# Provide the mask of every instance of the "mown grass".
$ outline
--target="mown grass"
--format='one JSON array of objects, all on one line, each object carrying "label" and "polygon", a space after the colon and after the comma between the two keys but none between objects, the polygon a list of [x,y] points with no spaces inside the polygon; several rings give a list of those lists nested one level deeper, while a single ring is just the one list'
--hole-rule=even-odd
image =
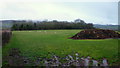
[{"label": "mown grass", "polygon": [[11,48],[19,48],[22,53],[20,53],[24,56],[33,57],[42,57],[49,58],[54,54],[58,55],[56,56],[64,57],[66,55],[70,54],[72,55],[77,52],[78,54],[79,52],[80,56],[90,56],[96,59],[103,59],[101,58],[106,57],[110,63],[110,64],[114,64],[112,63],[118,61],[118,56],[117,58],[118,52],[118,43],[120,40],[114,39],[109,39],[93,40],[79,40],[67,39],[70,37],[74,35],[79,32],[81,31],[79,30],[36,30],[34,31],[13,31],[13,35],[10,41],[10,43],[3,47],[3,56],[6,56]]}]

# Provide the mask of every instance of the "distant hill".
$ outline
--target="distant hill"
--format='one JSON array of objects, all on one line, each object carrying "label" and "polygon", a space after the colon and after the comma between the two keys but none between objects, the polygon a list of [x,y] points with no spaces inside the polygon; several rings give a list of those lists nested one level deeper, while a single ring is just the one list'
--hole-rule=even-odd
[{"label": "distant hill", "polygon": [[23,20],[0,20],[1,23],[2,21],[2,26],[0,26],[1,27],[3,28],[1,29],[8,29],[12,27],[14,23],[22,23],[27,21]]},{"label": "distant hill", "polygon": [[13,23],[14,20],[2,20],[0,21],[2,24],[1,28],[2,26],[2,29],[8,29],[12,27]]},{"label": "distant hill", "polygon": [[95,29],[96,28],[105,29],[116,30],[120,30],[120,25],[106,25],[94,24]]}]

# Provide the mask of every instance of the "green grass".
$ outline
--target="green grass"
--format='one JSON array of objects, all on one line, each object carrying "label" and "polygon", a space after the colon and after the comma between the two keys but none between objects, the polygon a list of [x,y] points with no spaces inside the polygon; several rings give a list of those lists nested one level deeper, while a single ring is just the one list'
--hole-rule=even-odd
[{"label": "green grass", "polygon": [[38,30],[39,31],[41,31],[42,32],[37,32],[37,30],[35,30],[36,31],[30,31],[32,32],[26,31],[13,31],[13,35],[10,41],[10,43],[3,47],[3,54],[4,56],[7,55],[8,52],[10,48],[19,48],[22,53],[20,53],[24,56],[33,57],[33,56],[40,57],[45,57],[50,58],[52,54],[55,54],[61,57],[65,57],[64,56],[69,54],[73,55],[76,51],[77,52],[81,55],[79,56],[85,56],[85,57],[89,55],[90,56],[96,59],[100,59],[104,57],[106,57],[112,65],[113,62],[116,62],[117,57],[116,57],[118,54],[118,41],[120,40],[115,39],[93,40],[77,40],[67,39],[70,37],[74,35],[79,32],[81,31],[79,30]]}]

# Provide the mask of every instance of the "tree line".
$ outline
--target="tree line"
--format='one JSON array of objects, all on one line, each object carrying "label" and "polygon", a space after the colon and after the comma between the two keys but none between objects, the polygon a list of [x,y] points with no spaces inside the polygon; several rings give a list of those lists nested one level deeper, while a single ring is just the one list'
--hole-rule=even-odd
[{"label": "tree line", "polygon": [[82,20],[76,19],[74,22],[60,21],[55,20],[51,21],[44,21],[40,22],[26,21],[21,21],[23,22],[19,21],[14,21],[12,28],[12,30],[43,30],[56,29],[94,29],[93,24],[91,23],[86,23]]}]

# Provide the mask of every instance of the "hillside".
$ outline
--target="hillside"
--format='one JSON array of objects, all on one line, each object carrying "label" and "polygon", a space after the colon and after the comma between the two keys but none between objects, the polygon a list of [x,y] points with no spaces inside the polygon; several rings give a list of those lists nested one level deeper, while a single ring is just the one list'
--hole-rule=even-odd
[{"label": "hillside", "polygon": [[104,25],[94,24],[94,27],[97,28],[106,29],[115,30],[119,30],[120,26],[120,25]]}]

